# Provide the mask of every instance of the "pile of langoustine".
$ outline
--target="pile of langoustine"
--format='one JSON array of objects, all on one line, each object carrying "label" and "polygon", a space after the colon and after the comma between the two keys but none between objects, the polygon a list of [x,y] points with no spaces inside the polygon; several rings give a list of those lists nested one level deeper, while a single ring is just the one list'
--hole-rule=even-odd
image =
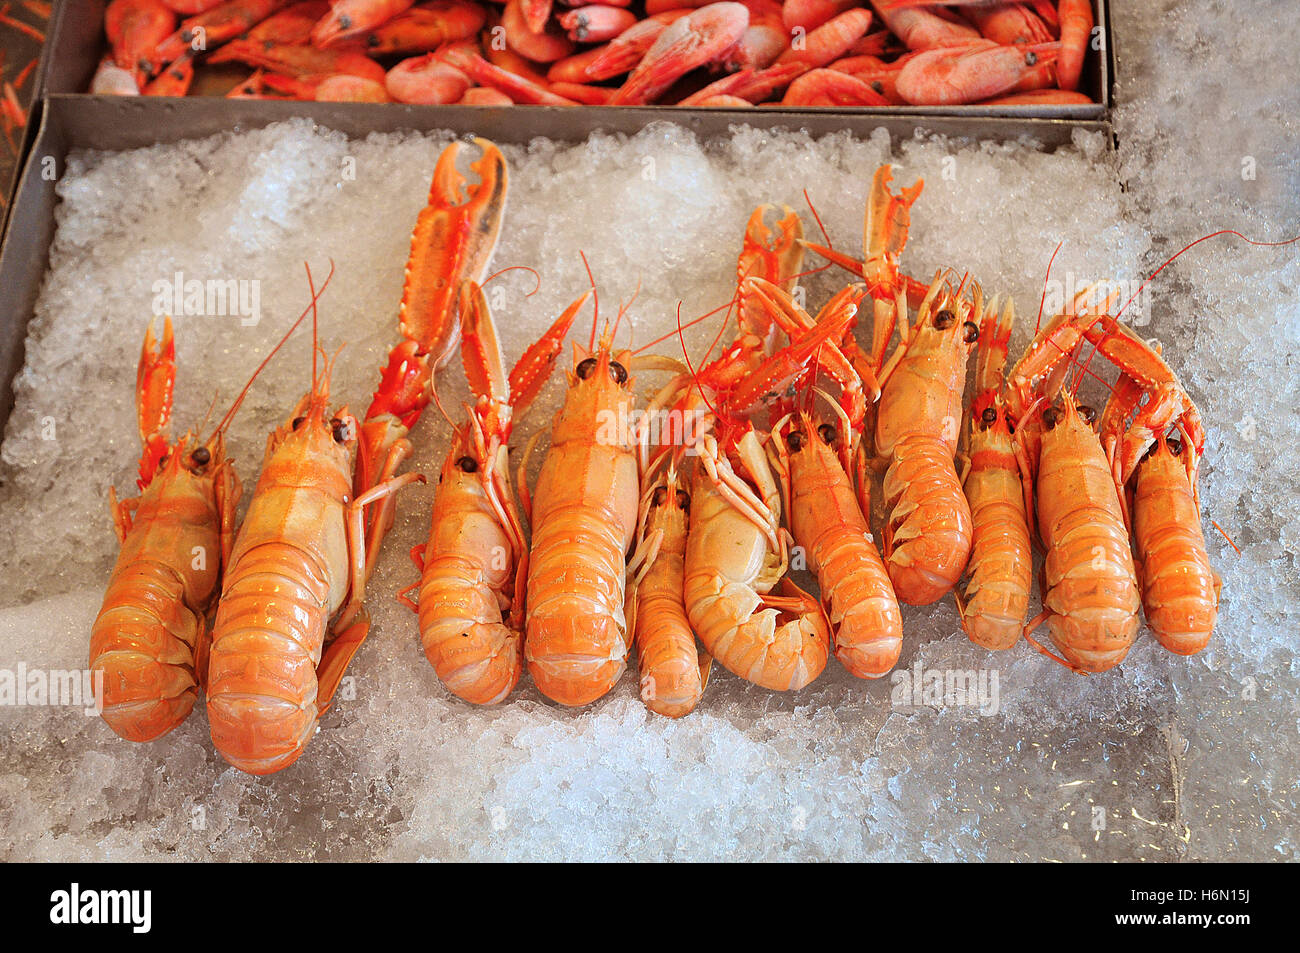
[{"label": "pile of langoustine", "polygon": [[[512,475],[508,446],[513,428],[549,378],[593,287],[571,304],[508,373],[482,286],[503,224],[509,171],[498,148],[478,138],[473,184],[456,168],[466,142],[445,149],[413,231],[396,344],[365,417],[330,410],[330,367],[314,337],[312,387],[272,436],[243,526],[233,526],[240,488],[223,439],[247,386],[208,439],[168,437],[175,357],[169,321],[160,344],[149,324],[136,383],[142,451],[138,499],[111,502],[121,550],[91,636],[104,720],[124,738],[147,742],[178,726],[204,691],[214,745],[229,762],[250,773],[273,773],[298,759],[370,627],[362,602],[401,487],[424,477],[398,471],[413,452],[409,432],[436,394],[436,376],[459,350],[473,399],[458,422],[439,479],[428,542],[412,553],[421,578],[397,596],[415,610],[425,653],[448,690],[474,704],[503,702],[527,670],[543,695],[568,706],[587,705],[611,690],[636,646],[642,700],[660,715],[683,716],[698,706],[713,662],[768,690],[798,690],[819,677],[832,653],[855,677],[880,678],[898,662],[905,628],[899,602],[922,606],[953,593],[967,635],[987,649],[1010,649],[1023,635],[1039,650],[1079,673],[1104,671],[1124,659],[1138,631],[1140,606],[1164,647],[1188,655],[1206,646],[1217,616],[1219,582],[1206,556],[1195,486],[1203,435],[1197,411],[1159,355],[1109,315],[1113,297],[1086,308],[1083,294],[1039,331],[1021,359],[1005,374],[1013,310],[986,299],[975,282],[942,272],[926,285],[899,270],[919,183],[894,193],[889,165],[876,171],[867,204],[864,260],[804,240],[799,217],[788,208],[758,207],[745,229],[733,301],[739,330],[717,357],[693,362],[614,349],[618,320],[578,344],[535,487],[524,479],[540,430]],[[1099,424],[1066,384],[1085,341],[1122,370]],[[807,248],[856,277],[811,317],[793,294]],[[1035,534],[1045,550],[1041,614],[1027,622]],[[669,374],[639,414],[633,371]],[[881,475],[885,517],[878,549],[870,524],[873,474]],[[817,598],[787,577],[801,558],[818,580]],[[976,355],[976,394],[967,408],[964,392],[969,357]],[[1032,639],[1045,622],[1057,653]]]},{"label": "pile of langoustine", "polygon": [[111,49],[92,82],[92,92],[181,96],[190,90],[197,64],[242,63],[254,71],[231,88],[229,97],[446,104],[626,105],[856,107],[971,104],[1078,104],[1092,101],[1078,89],[1094,27],[1092,0],[1028,0],[1024,2],[884,0],[747,0],[703,3],[698,0],[508,0],[434,0],[416,5],[410,0],[110,0],[105,26]]}]

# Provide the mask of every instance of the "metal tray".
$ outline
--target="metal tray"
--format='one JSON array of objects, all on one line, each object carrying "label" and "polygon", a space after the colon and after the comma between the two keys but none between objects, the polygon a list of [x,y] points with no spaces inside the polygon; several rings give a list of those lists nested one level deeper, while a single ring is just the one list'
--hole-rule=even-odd
[{"label": "metal tray", "polygon": [[[1093,0],[1095,24],[1100,27],[1101,49],[1090,49],[1079,88],[1094,100],[1093,104],[1070,106],[1025,106],[875,107],[801,109],[763,106],[763,111],[796,112],[803,114],[840,114],[886,116],[904,114],[926,116],[959,116],[965,118],[1048,118],[1099,120],[1108,116],[1111,99],[1110,40],[1107,0]],[[105,0],[61,0],[51,24],[50,53],[41,80],[44,94],[84,94],[107,45],[102,26]],[[678,106],[646,107],[656,113],[676,114],[683,111]],[[752,110],[716,110],[749,114]],[[468,110],[477,107],[455,107]]]},{"label": "metal tray", "polygon": [[1050,150],[1070,142],[1075,128],[1109,132],[1108,123],[1053,119],[1009,119],[898,115],[847,115],[827,112],[799,114],[761,109],[740,112],[667,108],[473,107],[281,102],[196,98],[183,102],[166,99],[55,94],[44,102],[39,130],[25,163],[0,253],[0,432],[12,407],[12,379],[23,364],[26,331],[44,275],[55,227],[56,183],[70,149],[122,150],[206,136],[229,130],[255,128],[301,116],[357,139],[373,132],[449,130],[460,135],[479,134],[503,143],[526,143],[539,136],[578,143],[597,130],[633,134],[652,121],[670,120],[690,129],[703,140],[725,137],[739,123],[762,129],[804,130],[817,136],[847,130],[864,137],[884,127],[896,141],[932,132],[969,140],[1033,138]]}]

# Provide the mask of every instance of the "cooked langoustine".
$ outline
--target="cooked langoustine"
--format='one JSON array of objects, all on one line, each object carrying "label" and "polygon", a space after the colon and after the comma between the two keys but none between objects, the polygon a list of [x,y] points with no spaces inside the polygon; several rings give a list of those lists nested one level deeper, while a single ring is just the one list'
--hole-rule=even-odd
[{"label": "cooked langoustine", "polygon": [[98,700],[105,721],[122,737],[141,742],[155,739],[182,723],[195,705],[204,679],[208,637],[206,616],[230,553],[240,486],[225,449],[224,433],[238,402],[205,443],[188,433],[173,444],[167,438],[175,373],[174,339],[171,320],[167,317],[160,346],[149,323],[137,374],[137,407],[143,450],[139,468],[141,496],[120,502],[110,488],[110,507],[121,548],[91,635],[89,666],[102,687]]},{"label": "cooked langoustine", "polygon": [[[723,451],[712,436],[703,439],[692,485],[684,580],[684,597],[690,622],[709,654],[730,671],[767,689],[796,690],[812,682],[823,671],[830,651],[830,626],[818,601],[785,578],[789,565],[789,537],[780,525],[780,495],[756,433],[747,426],[738,437],[730,438],[731,451]],[[780,596],[770,593],[780,583]]]},{"label": "cooked langoustine", "polygon": [[962,484],[972,517],[972,546],[964,595],[953,589],[963,628],[972,641],[993,651],[1011,648],[1019,639],[1027,614],[1032,583],[1032,552],[1027,515],[1032,505],[1032,485],[1029,469],[1013,436],[1014,426],[1002,395],[1003,375],[1014,316],[1013,303],[1008,299],[1000,317],[995,302],[990,303],[981,322],[977,353],[976,396],[972,402],[965,451],[968,467]]},{"label": "cooked langoustine", "polygon": [[495,704],[505,699],[517,683],[523,668],[524,595],[528,563],[527,543],[515,499],[508,458],[508,441],[516,421],[522,417],[551,373],[565,337],[586,296],[577,300],[521,358],[507,378],[496,332],[482,289],[472,281],[463,283],[458,305],[462,326],[462,356],[475,401],[467,410],[466,423],[453,429],[452,443],[441,471],[428,542],[411,552],[421,570],[418,605],[401,598],[418,613],[420,637],[427,657],[448,690],[475,704]]},{"label": "cooked langoustine", "polygon": [[[768,689],[793,690],[806,686],[823,671],[829,654],[830,625],[818,601],[785,577],[789,566],[790,536],[781,525],[781,495],[757,434],[743,417],[763,406],[765,395],[781,393],[807,375],[820,356],[835,352],[857,310],[842,298],[808,330],[795,321],[787,326],[793,339],[726,390],[712,393],[718,435],[702,437],[697,448],[698,458],[690,495],[691,507],[685,564],[684,591],[689,620],[707,651],[728,670]],[[776,316],[785,310],[770,303],[784,292],[758,278],[745,279]],[[840,401],[856,410],[863,406],[862,391],[846,381]],[[780,584],[780,595],[771,593]]]},{"label": "cooked langoustine", "polygon": [[[1062,395],[1063,409],[1045,411],[1036,479],[1035,517],[1046,552],[1042,583],[1043,611],[1024,626],[1024,635],[1036,648],[1080,673],[1105,671],[1122,661],[1132,646],[1139,624],[1140,597],[1129,538],[1106,456],[1089,420],[1096,416],[1086,407],[1078,406],[1067,389]],[[1034,630],[1044,621],[1061,657],[1055,656],[1031,637]]]},{"label": "cooked langoustine", "polygon": [[884,558],[898,599],[911,605],[924,605],[935,601],[952,589],[964,570],[970,553],[972,532],[970,508],[954,467],[963,404],[967,360],[978,337],[982,303],[978,285],[971,299],[950,288],[942,275],[936,277],[911,326],[907,324],[905,295],[900,291],[895,308],[903,318],[901,345],[880,372],[881,395],[877,406],[875,453],[886,466],[883,488],[887,516],[883,536]]},{"label": "cooked langoustine", "polygon": [[611,331],[607,331],[593,348],[575,344],[574,371],[568,374],[565,401],[550,430],[550,442],[532,498],[530,516],[533,530],[527,579],[525,656],[529,670],[542,693],[568,706],[582,706],[604,695],[622,675],[631,645],[625,614],[626,554],[636,533],[639,495],[637,448],[629,426],[634,399],[629,352],[613,352]]},{"label": "cooked langoustine", "polygon": [[665,454],[663,476],[658,476],[659,466],[653,467],[642,479],[646,488],[641,500],[636,550],[628,566],[627,616],[637,650],[641,698],[650,710],[668,717],[682,717],[695,709],[707,684],[712,661],[707,651],[701,651],[686,611],[684,599],[685,556],[691,499],[677,468]]},{"label": "cooked langoustine", "polygon": [[[1142,372],[1122,372],[1102,416],[1101,435],[1135,543],[1144,612],[1154,635],[1165,648],[1180,655],[1196,654],[1208,645],[1217,617],[1222,582],[1210,563],[1201,523],[1196,480],[1204,440],[1195,406],[1179,386],[1167,386],[1175,380],[1157,351],[1132,334],[1126,334],[1126,352],[1139,361]],[[1171,425],[1182,440],[1167,434]],[[1138,409],[1143,397],[1153,398]],[[1125,335],[1122,326],[1111,334]],[[1134,464],[1133,456],[1141,450],[1142,455]]]},{"label": "cooked langoustine", "polygon": [[319,717],[327,710],[351,660],[369,632],[369,620],[363,609],[368,563],[364,537],[364,508],[423,476],[410,473],[373,485],[357,496],[353,492],[353,469],[357,454],[359,423],[346,407],[329,412],[331,361],[316,374],[315,293],[313,288],[313,384],[284,423],[269,436],[261,474],[229,560],[213,631],[208,674],[207,706],[213,744],[227,761],[250,774],[269,774],[296,762],[315,732]]},{"label": "cooked langoustine", "polygon": [[[901,611],[866,517],[871,511],[865,463],[852,463],[861,454],[860,436],[854,434],[847,416],[837,406],[836,423],[817,424],[807,410],[785,417],[773,430],[770,454],[781,477],[790,532],[807,555],[808,568],[816,573],[822,600],[830,623],[835,655],[853,675],[864,678],[878,678],[893,668],[901,653],[903,629]],[[856,472],[859,482],[856,491],[850,472]]]}]

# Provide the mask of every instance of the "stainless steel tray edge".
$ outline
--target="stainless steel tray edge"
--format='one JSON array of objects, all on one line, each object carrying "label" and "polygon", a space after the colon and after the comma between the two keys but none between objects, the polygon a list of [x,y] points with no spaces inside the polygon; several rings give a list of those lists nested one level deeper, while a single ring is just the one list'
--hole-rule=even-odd
[{"label": "stainless steel tray edge", "polygon": [[23,163],[11,204],[0,249],[0,379],[0,441],[13,404],[12,382],[24,362],[26,332],[46,269],[49,249],[55,229],[54,215],[56,178],[42,177],[39,167],[43,155],[53,155],[60,164],[68,151],[63,129],[56,129],[58,122],[51,122],[49,111],[41,108],[38,131]]}]

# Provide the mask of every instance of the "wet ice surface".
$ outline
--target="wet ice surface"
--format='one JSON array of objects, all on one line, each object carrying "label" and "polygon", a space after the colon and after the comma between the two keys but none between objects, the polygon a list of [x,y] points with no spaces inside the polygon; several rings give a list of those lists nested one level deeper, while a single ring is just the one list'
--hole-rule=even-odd
[{"label": "wet ice surface", "polygon": [[[299,763],[266,780],[240,775],[212,751],[201,707],[178,731],[148,746],[130,745],[75,709],[0,707],[0,856],[13,858],[774,859],[1295,859],[1299,715],[1290,650],[1297,624],[1296,360],[1300,347],[1297,253],[1215,241],[1168,269],[1151,297],[1147,326],[1200,405],[1210,431],[1202,488],[1211,557],[1225,578],[1224,607],[1211,649],[1190,661],[1166,654],[1144,629],[1128,661],[1107,675],[1079,679],[1022,645],[993,656],[964,639],[951,602],[907,611],[902,670],[997,672],[1000,711],[894,703],[890,683],[853,680],[833,660],[817,683],[793,696],[764,692],[716,669],[699,712],[675,722],[645,712],[632,672],[602,701],[577,712],[550,705],[526,680],[505,705],[484,711],[449,697],[422,655],[412,615],[391,597],[416,577],[405,551],[425,537],[431,487],[407,492],[367,600],[376,625],[353,665],[357,697],[338,703]],[[870,171],[892,157],[900,185],[925,177],[904,262],[913,275],[956,265],[1014,300],[1031,325],[1049,255],[1066,238],[1052,272],[1060,281],[1139,276],[1189,240],[1224,224],[1273,240],[1300,224],[1290,70],[1250,78],[1257,91],[1222,130],[1197,103],[1242,96],[1223,25],[1233,8],[1223,3],[1218,21],[1173,4],[1158,19],[1186,48],[1158,56],[1139,36],[1124,46],[1117,157],[1095,136],[1048,156],[1032,148],[933,141],[890,145],[884,135],[819,140],[740,129],[730,141],[702,143],[666,125],[574,146],[510,147],[511,199],[496,266],[532,265],[543,284],[518,271],[501,276],[495,310],[511,359],[586,285],[577,249],[588,253],[607,315],[643,281],[633,313],[638,343],[670,330],[677,301],[696,315],[727,297],[743,223],[758,202],[789,202],[815,231],[800,191],[807,187],[836,245],[856,252]],[[345,342],[333,388],[338,400],[362,406],[393,342],[409,231],[445,137],[376,137],[361,143],[296,123],[171,149],[77,158],[61,183],[60,227],[3,448],[0,530],[15,539],[0,576],[0,668],[84,666],[89,629],[116,551],[103,497],[108,483],[129,491],[137,455],[131,375],[157,282],[173,275],[261,280],[262,321],[253,328],[230,316],[178,318],[177,428],[197,423],[218,390],[222,406],[308,299],[302,261],[323,275],[332,256],[339,270],[322,300],[321,341],[330,350]],[[251,488],[265,437],[307,385],[309,352],[301,336],[274,361],[231,428],[231,452]],[[446,426],[431,408],[415,431],[416,467],[434,473],[446,448]],[[546,421],[561,393],[557,379],[518,433],[517,446]],[[1252,38],[1257,63],[1295,61],[1282,37]],[[841,278],[827,273],[808,280],[808,300],[820,303]],[[1246,145],[1256,158],[1257,179],[1240,180]],[[1208,524],[1213,518],[1234,535],[1240,558]],[[697,354],[717,326],[687,334]],[[1116,30],[1147,31],[1128,13]]]},{"label": "wet ice surface", "polygon": [[[1156,294],[1152,333],[1163,342],[1171,363],[1205,413],[1208,436],[1201,490],[1205,516],[1228,528],[1243,555],[1216,539],[1208,539],[1225,584],[1220,630],[1202,665],[1173,666],[1170,673],[1177,703],[1174,724],[1182,738],[1181,816],[1188,832],[1186,858],[1296,858],[1300,853],[1300,706],[1294,649],[1300,606],[1300,477],[1296,465],[1300,399],[1300,253],[1296,248],[1253,248],[1229,237],[1201,244],[1171,268]],[[1292,83],[1270,68],[1237,70],[1243,56],[1293,76],[1300,67],[1300,52],[1264,25],[1291,12],[1285,2],[1217,3],[1111,4],[1120,58],[1116,129],[1120,144],[1120,174],[1129,186],[1130,217],[1148,224],[1154,241],[1142,267],[1151,268],[1186,244],[1218,228],[1233,228],[1256,240],[1286,240],[1300,234],[1299,94]],[[1162,34],[1158,42],[1144,35],[1157,22]]]}]

